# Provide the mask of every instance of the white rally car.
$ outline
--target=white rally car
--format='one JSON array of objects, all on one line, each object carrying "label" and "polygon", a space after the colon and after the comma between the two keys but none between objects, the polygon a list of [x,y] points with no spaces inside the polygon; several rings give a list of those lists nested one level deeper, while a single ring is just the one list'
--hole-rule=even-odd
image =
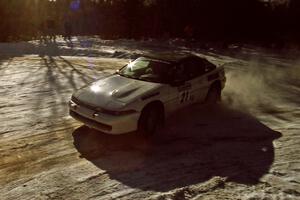
[{"label": "white rally car", "polygon": [[75,92],[69,102],[70,115],[90,127],[109,134],[120,134],[138,130],[140,132],[144,134],[153,134],[163,124],[166,117],[172,112],[196,102],[215,102],[221,99],[221,91],[225,85],[226,80],[223,67],[215,65],[203,58],[193,55],[181,54],[173,55],[148,56],[140,57],[126,65],[115,73],[107,77],[101,79]]}]

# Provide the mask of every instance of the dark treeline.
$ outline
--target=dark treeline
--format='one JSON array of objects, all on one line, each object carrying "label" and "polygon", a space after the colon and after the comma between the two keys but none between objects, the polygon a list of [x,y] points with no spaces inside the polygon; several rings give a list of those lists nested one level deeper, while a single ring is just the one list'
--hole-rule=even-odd
[{"label": "dark treeline", "polygon": [[99,35],[104,38],[112,39],[117,38],[135,38],[139,39],[151,37],[156,38],[183,37],[188,37],[203,40],[260,41],[277,41],[298,42],[300,30],[299,22],[300,18],[300,0],[259,0],[8,0],[0,0],[0,41],[5,41],[23,39],[30,39],[34,37],[38,37],[43,31],[43,24],[50,19],[55,22],[55,35],[64,34],[64,22],[70,21],[73,34],[78,35]]}]

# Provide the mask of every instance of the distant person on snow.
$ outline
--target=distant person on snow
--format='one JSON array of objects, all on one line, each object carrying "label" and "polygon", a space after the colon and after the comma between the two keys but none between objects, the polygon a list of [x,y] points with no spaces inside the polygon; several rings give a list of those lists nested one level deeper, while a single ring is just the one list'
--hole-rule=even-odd
[{"label": "distant person on snow", "polygon": [[57,40],[56,39],[55,30],[56,25],[54,20],[49,18],[48,18],[46,22],[47,34],[49,37],[50,41],[54,40],[53,41]]},{"label": "distant person on snow", "polygon": [[71,41],[72,33],[72,25],[70,21],[68,20],[66,20],[64,24],[64,28],[65,32],[64,39],[67,40]]},{"label": "distant person on snow", "polygon": [[38,29],[38,34],[40,42],[41,43],[46,42],[47,38],[46,37],[46,30],[44,21],[43,21],[39,24]]},{"label": "distant person on snow", "polygon": [[185,37],[187,42],[187,46],[190,47],[191,47],[191,44],[194,40],[194,30],[193,26],[189,25],[187,25],[186,27],[185,25],[184,31],[183,29]]},{"label": "distant person on snow", "polygon": [[187,25],[184,29],[184,32],[185,36],[188,40],[192,40],[194,35],[194,29],[191,25]]}]

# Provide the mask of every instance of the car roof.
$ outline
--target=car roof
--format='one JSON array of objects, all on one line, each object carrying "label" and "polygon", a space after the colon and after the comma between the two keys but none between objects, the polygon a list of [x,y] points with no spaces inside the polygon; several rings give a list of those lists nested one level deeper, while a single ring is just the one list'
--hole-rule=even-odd
[{"label": "car roof", "polygon": [[182,61],[183,60],[190,58],[200,58],[200,59],[202,58],[195,55],[188,53],[152,53],[150,54],[145,54],[140,57],[142,57],[155,60],[158,60],[171,63],[177,63]]}]

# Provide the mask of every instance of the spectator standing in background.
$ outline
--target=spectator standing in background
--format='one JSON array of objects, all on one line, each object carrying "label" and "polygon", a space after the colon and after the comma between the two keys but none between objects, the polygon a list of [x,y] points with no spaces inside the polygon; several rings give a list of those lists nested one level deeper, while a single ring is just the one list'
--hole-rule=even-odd
[{"label": "spectator standing in background", "polygon": [[50,18],[49,17],[46,21],[47,34],[49,37],[50,41],[54,41],[55,43],[56,37],[55,33],[56,27],[55,20],[54,20]]},{"label": "spectator standing in background", "polygon": [[187,45],[187,47],[192,47],[192,43],[194,40],[194,30],[193,25],[192,27],[189,23],[186,27],[185,25],[184,32],[184,34],[186,39]]},{"label": "spectator standing in background", "polygon": [[72,25],[70,20],[68,18],[66,21],[65,19],[64,26],[64,32],[65,30],[64,38],[65,40],[69,40],[71,43],[72,31]]},{"label": "spectator standing in background", "polygon": [[190,41],[193,39],[194,35],[194,30],[193,26],[189,25],[187,25],[186,27],[185,25],[184,31],[185,37]]},{"label": "spectator standing in background", "polygon": [[47,41],[46,35],[46,31],[45,22],[43,19],[42,23],[41,21],[38,27],[38,36],[41,44],[42,43]]}]

